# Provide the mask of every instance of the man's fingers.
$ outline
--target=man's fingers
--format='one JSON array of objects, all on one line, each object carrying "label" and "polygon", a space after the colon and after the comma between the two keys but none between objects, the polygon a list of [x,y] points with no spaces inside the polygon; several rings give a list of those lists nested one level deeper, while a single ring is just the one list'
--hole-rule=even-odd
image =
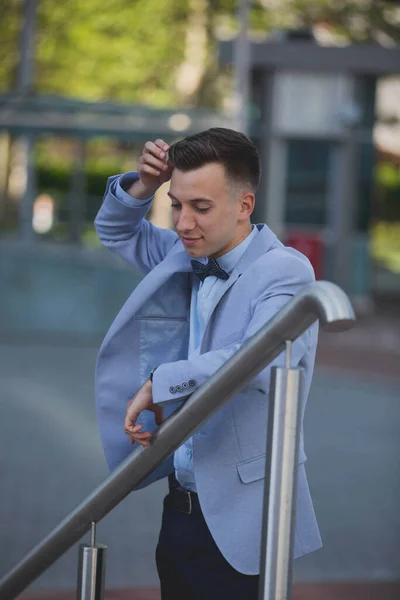
[{"label": "man's fingers", "polygon": [[169,168],[168,167],[167,163],[163,160],[153,156],[153,155],[147,152],[142,155],[142,156],[139,160],[139,164],[143,166],[148,165],[157,169],[162,170],[166,170]]},{"label": "man's fingers", "polygon": [[155,142],[155,146],[156,145],[164,151],[167,151],[169,148],[169,146],[165,141],[161,139],[157,139]]},{"label": "man's fingers", "polygon": [[141,424],[138,424],[134,426],[129,425],[124,427],[124,432],[132,438],[139,440],[147,438],[150,438],[152,434],[150,432],[144,431],[139,431],[143,428]]},{"label": "man's fingers", "polygon": [[129,409],[128,409],[124,423],[124,430],[128,430],[131,431],[134,426],[135,428],[137,417],[138,419],[139,413],[137,412],[129,412]]},{"label": "man's fingers", "polygon": [[149,165],[145,164],[144,164],[140,167],[139,172],[139,173],[143,173],[143,172],[148,174],[153,175],[158,177],[161,173],[161,169],[158,169]]},{"label": "man's fingers", "polygon": [[155,157],[160,159],[163,160],[166,158],[166,152],[168,151],[163,149],[169,147],[166,145],[160,147],[153,143],[148,141],[145,145],[144,148],[143,153],[144,155],[148,153],[149,153]]},{"label": "man's fingers", "polygon": [[130,442],[132,445],[136,443],[135,442],[142,446],[148,446],[149,444],[150,443],[146,440],[134,440],[136,439],[132,436],[129,436]]},{"label": "man's fingers", "polygon": [[149,443],[147,440],[139,441],[138,439],[137,443],[142,446],[146,447],[150,444]]},{"label": "man's fingers", "polygon": [[145,439],[152,437],[152,434],[149,432],[142,432],[138,433],[128,432],[127,433],[136,440],[140,440]]},{"label": "man's fingers", "polygon": [[152,437],[152,433],[146,432],[144,433],[138,434],[134,434],[130,433],[129,436],[130,440],[132,444],[136,442],[141,445],[143,446],[147,446],[151,437]]}]

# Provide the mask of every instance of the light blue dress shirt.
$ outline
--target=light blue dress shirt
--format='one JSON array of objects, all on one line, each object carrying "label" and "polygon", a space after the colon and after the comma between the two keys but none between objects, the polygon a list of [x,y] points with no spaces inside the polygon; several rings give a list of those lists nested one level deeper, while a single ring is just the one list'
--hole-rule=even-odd
[{"label": "light blue dress shirt", "polygon": [[[194,275],[192,288],[190,318],[189,356],[191,356],[199,350],[203,334],[214,302],[214,298],[218,293],[220,286],[224,284],[224,280],[213,276],[209,276],[202,282]],[[191,437],[175,452],[174,459],[174,464],[176,477],[183,488],[193,491],[196,491],[193,463],[193,441]],[[218,263],[229,275],[253,239],[258,232],[257,228],[253,226],[251,233],[237,246],[224,255],[216,259]],[[200,261],[206,264],[209,260],[203,257]]]},{"label": "light blue dress shirt", "polygon": [[[210,275],[202,283],[194,274],[191,297],[190,320],[189,349],[189,357],[199,351],[202,338],[213,304],[214,299],[225,280]],[[190,437],[174,454],[174,464],[176,477],[183,488],[196,492],[193,462],[193,441]],[[257,228],[253,226],[251,233],[237,246],[224,255],[217,259],[218,264],[229,274],[230,274],[251,242],[258,232]],[[124,191],[118,182],[114,192],[120,201],[129,206],[143,206],[144,203],[153,201],[153,197],[143,201],[137,200]],[[206,257],[199,260],[205,264],[209,261]]]}]

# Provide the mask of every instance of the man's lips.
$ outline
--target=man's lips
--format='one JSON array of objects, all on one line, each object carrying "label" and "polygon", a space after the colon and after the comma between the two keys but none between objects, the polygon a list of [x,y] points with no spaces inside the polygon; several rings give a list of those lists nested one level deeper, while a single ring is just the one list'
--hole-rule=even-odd
[{"label": "man's lips", "polygon": [[181,237],[182,241],[189,244],[194,243],[202,239],[203,238],[189,238],[182,236]]}]

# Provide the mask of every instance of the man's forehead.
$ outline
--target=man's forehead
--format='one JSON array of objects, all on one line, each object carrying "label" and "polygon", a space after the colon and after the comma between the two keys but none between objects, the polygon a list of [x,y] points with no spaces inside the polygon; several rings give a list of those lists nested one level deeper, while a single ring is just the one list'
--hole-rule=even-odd
[{"label": "man's forehead", "polygon": [[216,163],[211,163],[194,170],[186,171],[181,171],[177,169],[173,169],[171,180],[170,191],[175,195],[179,193],[185,195],[192,190],[202,189],[205,193],[210,194],[221,193],[222,190],[227,188],[227,182],[223,166]]},{"label": "man's forehead", "polygon": [[173,169],[172,176],[177,179],[183,178],[188,179],[207,179],[211,174],[215,177],[221,178],[223,180],[225,177],[225,169],[222,164],[213,162],[214,163],[208,163],[197,168],[183,171],[176,167]]}]

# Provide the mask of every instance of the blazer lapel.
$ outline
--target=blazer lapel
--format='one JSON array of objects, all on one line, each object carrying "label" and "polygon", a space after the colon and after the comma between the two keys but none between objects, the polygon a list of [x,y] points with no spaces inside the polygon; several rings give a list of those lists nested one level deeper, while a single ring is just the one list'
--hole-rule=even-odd
[{"label": "blazer lapel", "polygon": [[202,340],[200,352],[203,352],[203,347],[209,334],[209,327],[212,321],[212,317],[216,308],[223,297],[230,288],[238,279],[245,270],[261,256],[270,249],[277,239],[276,235],[264,224],[256,225],[258,232],[238,262],[236,266],[232,271],[228,280],[224,281],[214,299],[213,305],[206,324]]},{"label": "blazer lapel", "polygon": [[261,256],[268,251],[277,240],[277,236],[264,224],[260,224],[256,225],[258,232],[236,265],[239,275],[240,275]]},{"label": "blazer lapel", "polygon": [[230,288],[238,279],[241,273],[237,268],[234,268],[231,273],[229,279],[222,281],[218,289],[218,293],[215,296],[213,300],[213,304],[211,309],[209,318],[206,325],[206,329],[208,324],[215,309],[223,297]]}]

